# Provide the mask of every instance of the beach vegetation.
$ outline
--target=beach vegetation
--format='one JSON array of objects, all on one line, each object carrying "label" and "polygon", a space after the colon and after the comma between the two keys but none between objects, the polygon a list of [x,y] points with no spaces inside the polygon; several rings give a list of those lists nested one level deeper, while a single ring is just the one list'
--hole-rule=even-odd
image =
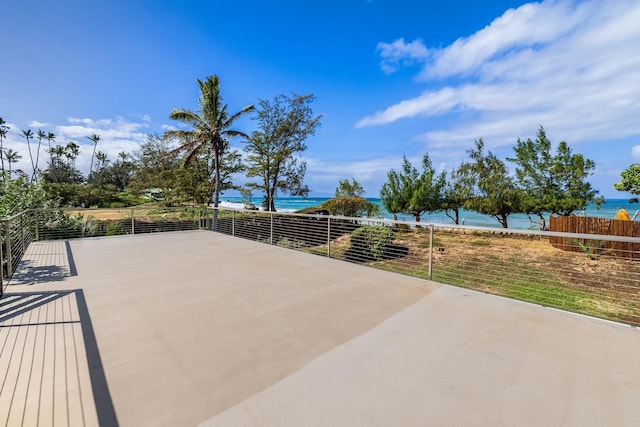
[{"label": "beach vegetation", "polygon": [[446,181],[444,172],[437,174],[428,155],[424,155],[422,161],[422,170],[418,171],[405,156],[403,160],[401,172],[397,172],[393,170],[388,173],[388,181],[383,186],[381,192],[382,204],[392,213],[403,213],[413,216],[416,222],[420,221],[420,217],[424,214],[441,210],[444,198],[443,193]]},{"label": "beach vegetation", "polygon": [[258,130],[252,132],[245,145],[246,157],[247,177],[258,179],[246,184],[247,188],[261,191],[264,195],[263,209],[267,211],[275,211],[275,199],[279,192],[283,192],[293,196],[299,196],[306,197],[309,192],[308,186],[304,184],[306,169],[306,162],[302,160],[300,156],[307,148],[305,141],[309,136],[313,135],[320,125],[321,115],[315,116],[310,105],[316,99],[313,94],[291,96],[280,95],[270,100],[260,100],[255,119],[258,123]]},{"label": "beach vegetation", "polygon": [[522,191],[517,187],[504,162],[498,158],[490,151],[484,152],[484,140],[480,139],[475,142],[475,147],[467,151],[472,162],[463,163],[460,167],[460,172],[473,186],[472,194],[464,203],[464,208],[483,214],[492,216],[497,219],[503,228],[508,228],[508,217],[512,214],[521,212],[521,205]]},{"label": "beach vegetation", "polygon": [[187,166],[198,159],[204,159],[208,175],[213,179],[212,201],[214,208],[218,207],[220,194],[223,189],[222,179],[224,175],[222,169],[226,154],[229,148],[229,138],[248,138],[247,133],[231,128],[238,119],[254,110],[254,106],[250,104],[244,107],[235,113],[230,114],[227,105],[223,103],[218,75],[211,75],[204,80],[196,79],[201,93],[198,100],[199,110],[195,111],[188,109],[174,109],[169,116],[173,120],[179,121],[192,128],[188,130],[171,130],[164,134],[168,137],[178,138],[180,145],[167,153],[167,157],[175,157],[181,154],[185,153],[183,164]]},{"label": "beach vegetation", "polygon": [[566,142],[562,141],[558,144],[555,155],[552,151],[552,145],[542,125],[538,131],[535,141],[518,139],[514,147],[515,157],[507,159],[516,165],[516,180],[521,192],[520,206],[523,213],[538,216],[542,224],[542,228],[546,229],[545,214],[568,216],[577,210],[583,210],[589,203],[593,203],[597,206],[601,205],[605,199],[597,197],[598,193],[586,179],[592,174],[596,164],[591,159],[586,159],[580,154],[573,154],[571,149]]},{"label": "beach vegetation", "polygon": [[466,201],[472,196],[473,184],[469,176],[459,169],[455,169],[450,172],[443,189],[442,206],[445,213],[456,225],[460,224],[460,212],[464,207]]},{"label": "beach vegetation", "polygon": [[94,133],[87,137],[87,139],[91,140],[93,143],[93,149],[89,171],[88,180],[89,182],[93,182],[93,168],[94,160],[96,157],[96,153],[97,145],[100,139],[99,135]]},{"label": "beach vegetation", "polygon": [[339,180],[338,187],[336,188],[335,195],[336,198],[345,197],[363,197],[365,193],[363,186],[353,177],[350,182],[349,179],[345,179]]},{"label": "beach vegetation", "polygon": [[355,196],[345,196],[343,197],[337,197],[324,202],[316,209],[320,211],[327,211],[329,214],[350,217],[369,217],[374,216],[379,213],[379,207],[374,203],[361,197]]},{"label": "beach vegetation", "polygon": [[41,186],[31,181],[27,175],[22,174],[15,178],[11,178],[8,173],[3,173],[0,177],[0,218],[11,216],[29,209],[37,209],[42,208],[57,207],[57,201],[53,199],[45,192]]},{"label": "beach vegetation", "polygon": [[5,169],[5,153],[4,142],[7,136],[9,128],[4,119],[0,116],[0,173],[4,173]]},{"label": "beach vegetation", "polygon": [[[619,191],[629,192],[631,194],[635,196],[640,196],[640,164],[635,163],[631,165],[625,170],[621,173],[621,180],[614,184],[614,188]],[[630,200],[632,204],[638,202],[638,197],[634,197]]]},{"label": "beach vegetation", "polygon": [[404,190],[402,177],[400,173],[392,169],[387,174],[387,180],[383,185],[380,191],[380,201],[384,208],[391,214],[394,221],[397,220],[397,214],[402,212],[407,202],[408,196],[402,191]]},{"label": "beach vegetation", "polygon": [[[6,159],[8,167],[8,175],[10,178],[12,171],[12,164],[17,163],[22,157],[18,152],[10,148],[4,151],[4,158]],[[3,168],[3,172],[4,174],[4,170]]]}]

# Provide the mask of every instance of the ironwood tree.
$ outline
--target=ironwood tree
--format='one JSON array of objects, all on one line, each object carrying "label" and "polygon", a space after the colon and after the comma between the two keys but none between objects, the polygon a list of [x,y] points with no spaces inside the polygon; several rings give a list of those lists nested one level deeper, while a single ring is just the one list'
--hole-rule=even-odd
[{"label": "ironwood tree", "polygon": [[422,171],[418,171],[405,156],[403,160],[402,169],[399,173],[393,170],[388,173],[388,180],[381,189],[381,201],[384,207],[397,219],[397,213],[403,213],[413,216],[417,223],[423,214],[441,210],[443,202],[443,192],[445,184],[445,171],[437,174],[427,153],[422,160]]},{"label": "ironwood tree", "polygon": [[[640,164],[632,164],[625,170],[621,174],[621,180],[614,184],[614,188],[619,191],[624,191],[636,196],[640,195]],[[638,197],[630,198],[630,203],[638,203]]]},{"label": "ironwood tree", "polygon": [[475,147],[467,151],[471,161],[461,164],[460,171],[473,185],[472,193],[464,204],[464,208],[495,217],[503,228],[508,228],[508,217],[512,214],[521,212],[521,191],[517,188],[513,179],[509,174],[506,164],[490,151],[484,153],[484,142],[481,137],[475,143]]},{"label": "ironwood tree", "polygon": [[593,174],[596,162],[585,158],[580,154],[573,154],[571,149],[565,141],[560,141],[554,153],[551,144],[542,125],[538,131],[535,141],[528,139],[524,141],[519,139],[514,147],[515,157],[507,159],[516,165],[516,181],[521,191],[520,207],[523,213],[538,216],[542,223],[542,228],[546,229],[545,214],[560,215],[571,215],[574,211],[584,209],[591,202],[598,206],[604,202],[603,198],[597,197],[598,193],[586,179]]},{"label": "ironwood tree", "polygon": [[260,127],[251,134],[245,145],[247,173],[247,178],[259,178],[246,184],[247,188],[259,190],[264,194],[263,208],[268,211],[275,211],[275,199],[279,192],[285,192],[292,196],[308,196],[309,188],[303,183],[306,171],[306,163],[301,157],[301,153],[305,151],[307,147],[305,142],[308,137],[314,134],[320,123],[321,115],[315,116],[310,105],[316,99],[312,94],[291,96],[280,95],[270,100],[260,100],[256,118]]}]

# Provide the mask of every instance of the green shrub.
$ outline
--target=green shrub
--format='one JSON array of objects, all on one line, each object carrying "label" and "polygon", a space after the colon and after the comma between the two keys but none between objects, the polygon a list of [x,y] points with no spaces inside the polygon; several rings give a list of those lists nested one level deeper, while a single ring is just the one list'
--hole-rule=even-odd
[{"label": "green shrub", "polygon": [[393,231],[389,227],[381,226],[363,226],[353,231],[351,238],[351,242],[349,251],[351,257],[366,260],[377,260],[382,259],[394,239]]},{"label": "green shrub", "polygon": [[379,209],[377,205],[361,197],[339,197],[325,201],[318,209],[328,211],[330,214],[335,215],[351,217],[369,217],[379,213]]}]

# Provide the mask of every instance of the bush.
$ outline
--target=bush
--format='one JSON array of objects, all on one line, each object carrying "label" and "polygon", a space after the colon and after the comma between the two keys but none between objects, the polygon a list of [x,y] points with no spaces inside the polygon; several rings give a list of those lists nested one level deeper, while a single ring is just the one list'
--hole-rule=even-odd
[{"label": "bush", "polygon": [[328,211],[330,214],[335,215],[351,217],[369,217],[378,214],[379,210],[377,205],[361,197],[340,197],[338,198],[330,199],[324,202],[318,209]]},{"label": "bush", "polygon": [[360,260],[379,260],[383,258],[387,250],[391,245],[394,238],[393,231],[389,227],[381,226],[363,226],[353,231],[351,238],[351,242],[349,252],[349,256]]}]

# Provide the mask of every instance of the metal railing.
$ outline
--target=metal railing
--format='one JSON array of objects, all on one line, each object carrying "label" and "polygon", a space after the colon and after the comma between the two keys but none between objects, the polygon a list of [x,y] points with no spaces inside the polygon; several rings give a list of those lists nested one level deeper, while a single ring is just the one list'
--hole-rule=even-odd
[{"label": "metal railing", "polygon": [[10,277],[15,270],[31,241],[37,238],[37,232],[33,217],[29,211],[25,211],[4,219],[0,219],[0,298],[4,290],[4,277]]},{"label": "metal railing", "polygon": [[10,276],[32,240],[64,239],[171,231],[206,229],[237,237],[423,278],[562,309],[640,326],[640,238],[587,234],[579,234],[464,226],[375,219],[218,209],[216,216],[210,208],[131,208],[126,209],[71,210],[39,210],[29,211],[0,221],[2,277]]},{"label": "metal railing", "polygon": [[225,234],[414,276],[570,311],[640,326],[640,238],[589,234],[580,234],[448,225],[401,221],[276,213],[257,211],[221,211],[218,217],[218,231]]},{"label": "metal railing", "polygon": [[176,208],[146,207],[141,208],[107,209],[38,209],[25,211],[10,217],[0,220],[0,253],[1,267],[0,282],[0,297],[5,287],[3,279],[11,277],[31,241],[67,239],[174,231],[195,230],[211,226],[212,211],[201,208]]}]

